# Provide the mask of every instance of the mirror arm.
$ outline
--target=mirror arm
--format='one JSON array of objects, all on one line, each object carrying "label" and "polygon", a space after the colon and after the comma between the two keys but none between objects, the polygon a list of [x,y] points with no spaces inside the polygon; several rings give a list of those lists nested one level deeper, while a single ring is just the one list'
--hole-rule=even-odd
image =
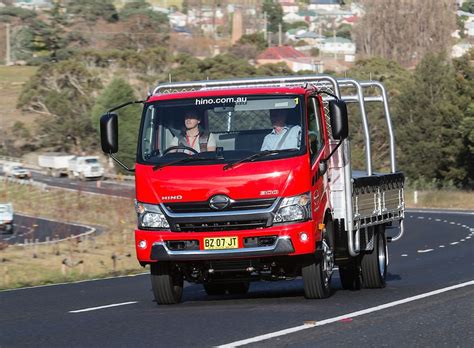
[{"label": "mirror arm", "polygon": [[109,154],[110,157],[118,164],[124,169],[130,172],[135,172],[135,169],[131,169],[129,168],[122,162],[112,154]]},{"label": "mirror arm", "polygon": [[335,152],[340,146],[343,142],[343,140],[340,140],[340,141],[336,146],[331,152],[328,157],[327,157],[323,159],[321,159],[321,162],[327,162],[332,156]]},{"label": "mirror arm", "polygon": [[107,111],[107,113],[110,113],[123,107],[133,104],[142,104],[146,102],[145,100],[140,100],[138,101],[130,101],[119,105]]}]

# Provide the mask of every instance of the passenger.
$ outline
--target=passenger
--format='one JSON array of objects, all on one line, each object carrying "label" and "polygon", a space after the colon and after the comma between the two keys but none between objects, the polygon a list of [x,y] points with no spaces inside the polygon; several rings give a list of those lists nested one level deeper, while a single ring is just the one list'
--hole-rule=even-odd
[{"label": "passenger", "polygon": [[270,150],[299,149],[300,145],[301,129],[299,125],[290,126],[286,124],[287,116],[287,109],[276,109],[274,110],[270,110],[270,117],[273,128],[272,132],[265,136],[261,147],[261,151]]},{"label": "passenger", "polygon": [[[193,111],[189,111],[185,113],[184,122],[184,127],[181,133],[178,137],[174,137],[171,142],[170,146],[176,146],[183,145],[192,148],[198,152],[212,151],[216,151],[216,139],[214,134],[209,132],[202,129],[200,125],[201,119],[200,115]],[[192,154],[192,151],[186,151],[184,152]]]}]

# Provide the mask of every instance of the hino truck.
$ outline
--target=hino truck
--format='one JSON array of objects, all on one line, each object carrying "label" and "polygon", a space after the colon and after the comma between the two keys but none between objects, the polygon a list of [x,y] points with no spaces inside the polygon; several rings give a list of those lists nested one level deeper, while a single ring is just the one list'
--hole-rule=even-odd
[{"label": "hino truck", "polygon": [[[374,81],[359,81],[348,78],[341,79],[326,75],[297,76],[159,84],[145,101],[128,102],[110,110],[100,120],[102,150],[123,166],[135,172],[137,226],[135,230],[136,257],[142,266],[149,265],[154,296],[158,304],[173,304],[182,301],[183,281],[202,284],[208,295],[247,293],[250,282],[262,280],[273,281],[302,277],[305,297],[309,299],[325,298],[331,295],[331,279],[337,265],[343,289],[385,288],[388,263],[388,243],[400,239],[404,231],[404,175],[396,170],[395,142],[386,91],[381,83]],[[140,125],[135,169],[130,169],[115,155],[118,151],[118,109],[133,103],[142,103],[144,107]],[[375,172],[372,167],[372,149],[366,109],[367,103],[380,103],[387,126],[387,140],[390,150],[390,169],[383,173]],[[362,117],[365,148],[364,153],[366,165],[359,172],[352,169],[348,117]],[[354,103],[359,112],[348,115],[347,103]],[[284,112],[284,122],[275,123],[275,114]],[[191,134],[191,126],[197,124],[200,132]]]}]

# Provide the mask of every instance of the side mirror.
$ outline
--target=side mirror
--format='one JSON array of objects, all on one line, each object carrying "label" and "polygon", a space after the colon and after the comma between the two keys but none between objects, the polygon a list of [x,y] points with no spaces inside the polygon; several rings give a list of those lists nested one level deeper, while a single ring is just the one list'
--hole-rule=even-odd
[{"label": "side mirror", "polygon": [[345,102],[341,100],[330,100],[329,103],[330,120],[332,132],[332,135],[334,139],[342,140],[348,138],[348,124],[347,107]]},{"label": "side mirror", "polygon": [[115,113],[108,113],[101,116],[100,121],[100,128],[101,144],[103,152],[107,154],[112,154],[118,152],[118,115]]}]

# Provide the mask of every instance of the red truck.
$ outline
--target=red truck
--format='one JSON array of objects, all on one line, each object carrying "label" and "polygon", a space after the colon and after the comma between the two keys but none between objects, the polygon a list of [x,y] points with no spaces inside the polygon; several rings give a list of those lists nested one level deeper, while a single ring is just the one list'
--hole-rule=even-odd
[{"label": "red truck", "polygon": [[[305,297],[310,299],[330,297],[332,275],[336,265],[344,289],[381,288],[385,286],[388,262],[387,242],[398,240],[403,235],[404,201],[404,175],[396,171],[395,146],[386,91],[380,82],[335,78],[327,75],[281,77],[159,84],[146,100],[126,103],[107,112],[100,120],[102,150],[128,169],[114,154],[118,152],[118,114],[113,111],[132,103],[144,103],[140,127],[135,167],[137,227],[135,231],[136,256],[142,266],[150,265],[151,281],[155,299],[160,304],[172,304],[181,302],[184,281],[202,284],[208,295],[247,293],[250,282],[261,280],[287,280],[302,276]],[[373,173],[371,159],[370,135],[365,105],[370,102],[381,103],[387,124],[391,164],[390,173]],[[361,171],[353,171],[351,165],[347,103],[358,103],[365,139],[366,168]],[[385,229],[399,227],[396,236],[387,237]]]}]

